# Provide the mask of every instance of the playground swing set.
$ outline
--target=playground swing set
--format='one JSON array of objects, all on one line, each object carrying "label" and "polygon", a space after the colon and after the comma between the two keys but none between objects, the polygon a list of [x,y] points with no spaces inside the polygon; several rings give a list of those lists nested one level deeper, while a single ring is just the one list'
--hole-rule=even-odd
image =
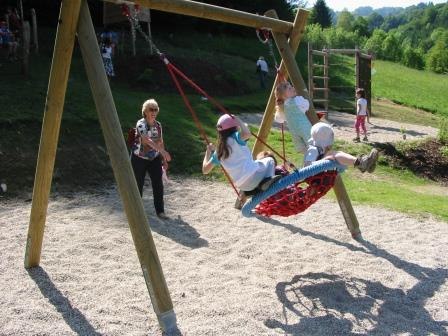
[{"label": "playground swing set", "polygon": [[[103,65],[88,5],[87,0],[63,0],[58,23],[39,148],[25,256],[25,268],[39,266],[46,217],[59,133],[72,55],[76,36],[78,40],[111,163],[152,304],[162,330],[167,331],[177,329],[176,316],[146,215],[133,173],[115,105]],[[279,20],[274,10],[267,11],[263,16],[187,0],[139,0],[133,1],[105,0],[116,4],[137,5],[147,8],[241,25],[270,31],[282,58],[254,145],[253,156],[267,147],[286,160],[265,142],[273,122],[275,101],[275,88],[280,81],[285,80],[286,73],[299,94],[308,99],[309,95],[294,56],[298,48],[308,16],[308,11],[299,8],[293,23]],[[333,187],[340,207],[348,228],[354,238],[360,235],[359,224],[341,178],[337,173],[340,167],[333,160],[324,162],[297,170],[275,183],[266,191],[255,195],[242,209],[243,216],[251,216],[254,212],[265,216],[276,215],[287,216],[303,211]],[[204,139],[208,143],[207,137],[178,80],[179,76],[218,107],[222,113],[228,113],[223,107],[167,60],[148,37],[152,46],[161,57]],[[317,123],[319,119],[310,100],[310,108],[307,115],[312,124]],[[307,195],[307,190],[298,185],[305,180],[314,190]]]},{"label": "playground swing set", "polygon": [[[294,173],[263,192],[257,188],[249,192],[245,192],[245,195],[255,195],[250,203],[243,207],[243,215],[249,217],[255,213],[260,215],[269,217],[275,215],[284,217],[294,215],[304,211],[329,191],[334,184],[336,173],[328,164],[318,164],[314,165],[312,170],[298,170],[294,167]],[[128,19],[131,25],[131,29],[139,32],[157,54],[165,65],[172,79],[193,119],[200,134],[206,145],[210,143],[206,133],[194,109],[183,88],[179,79],[183,80],[215,106],[223,114],[227,114],[233,117],[228,110],[168,60],[167,56],[162,53],[151,38],[141,29],[137,15],[139,9],[131,11],[127,5],[122,5],[122,12]],[[283,171],[289,171],[286,167],[291,165],[286,158],[284,139],[284,126],[282,122],[282,132],[283,156],[252,132],[250,133],[265,146],[283,160]],[[131,128],[128,132],[127,143],[131,150],[135,147],[138,141],[137,133],[135,128]],[[277,70],[278,67],[269,37],[269,32],[263,30],[265,39],[262,43],[269,43],[269,48]],[[231,178],[221,164],[222,170],[241,202],[243,201]],[[334,170],[338,166],[331,163]],[[279,72],[279,77],[284,76]]]}]

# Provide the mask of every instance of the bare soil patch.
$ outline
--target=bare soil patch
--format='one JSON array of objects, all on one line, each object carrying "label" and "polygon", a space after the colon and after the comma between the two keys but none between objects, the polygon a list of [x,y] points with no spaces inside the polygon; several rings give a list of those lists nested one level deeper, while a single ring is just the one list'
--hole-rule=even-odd
[{"label": "bare soil patch", "polygon": [[430,180],[438,182],[445,186],[448,186],[448,157],[441,155],[441,148],[445,146],[433,138],[420,143],[414,147],[408,148],[403,151],[398,151],[394,145],[390,143],[375,143],[375,147],[380,148],[382,152],[387,156],[388,163],[394,167],[399,168],[408,169],[415,173],[416,175],[424,177]]}]

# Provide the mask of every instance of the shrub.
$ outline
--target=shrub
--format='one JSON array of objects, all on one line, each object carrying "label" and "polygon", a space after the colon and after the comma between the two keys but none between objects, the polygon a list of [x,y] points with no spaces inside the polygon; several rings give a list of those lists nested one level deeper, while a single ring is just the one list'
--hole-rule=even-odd
[{"label": "shrub", "polygon": [[448,159],[448,146],[446,145],[441,147],[439,148],[441,149],[439,149],[442,156],[443,157]]},{"label": "shrub", "polygon": [[424,68],[425,63],[424,62],[423,54],[417,49],[410,47],[412,46],[407,46],[404,51],[402,59],[402,63],[406,66],[420,70]]},{"label": "shrub", "polygon": [[376,57],[381,58],[383,57],[382,48],[382,44],[385,39],[387,35],[384,31],[379,29],[375,29],[372,35],[366,42],[363,48],[375,54]]},{"label": "shrub", "polygon": [[439,141],[443,144],[448,144],[448,118],[442,118],[439,129],[437,137]]},{"label": "shrub", "polygon": [[325,45],[326,41],[325,36],[323,30],[319,24],[311,24],[306,26],[306,31],[305,35],[306,37],[306,41],[311,43],[314,50],[315,49],[321,49],[326,46]]},{"label": "shrub", "polygon": [[431,70],[437,73],[443,73],[448,72],[448,54],[446,50],[446,45],[443,40],[438,40],[434,46],[430,50],[427,57],[427,61],[426,66]]},{"label": "shrub", "polygon": [[340,28],[333,28],[333,27],[324,30],[325,37],[327,46],[330,48],[355,48],[358,44],[359,37],[356,33],[352,32],[348,32]]},{"label": "shrub", "polygon": [[382,43],[382,54],[384,58],[384,59],[392,61],[399,61],[401,58],[401,46],[394,34],[389,33],[386,38]]}]

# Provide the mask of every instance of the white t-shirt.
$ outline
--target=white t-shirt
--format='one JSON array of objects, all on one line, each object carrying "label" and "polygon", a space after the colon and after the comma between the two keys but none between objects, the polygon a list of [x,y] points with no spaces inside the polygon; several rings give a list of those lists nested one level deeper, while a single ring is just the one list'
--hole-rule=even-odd
[{"label": "white t-shirt", "polygon": [[323,156],[323,149],[314,145],[310,144],[305,154],[304,158],[304,162],[305,164],[309,164],[318,160],[322,158]]},{"label": "white t-shirt", "polygon": [[268,68],[267,62],[265,60],[261,60],[259,59],[256,64],[258,66],[260,66],[260,70],[264,72],[268,72],[269,71]]},{"label": "white t-shirt", "polygon": [[357,101],[357,106],[360,106],[358,107],[357,108],[357,115],[362,116],[366,116],[367,114],[367,100],[364,98],[359,98]]},{"label": "white t-shirt", "polygon": [[224,159],[218,160],[216,152],[213,153],[212,157],[212,161],[215,165],[221,163],[234,182],[237,187],[241,186],[255,174],[258,170],[264,168],[258,162],[253,160],[251,152],[245,141],[240,138],[240,132],[235,132],[226,140],[230,148],[230,156]]}]

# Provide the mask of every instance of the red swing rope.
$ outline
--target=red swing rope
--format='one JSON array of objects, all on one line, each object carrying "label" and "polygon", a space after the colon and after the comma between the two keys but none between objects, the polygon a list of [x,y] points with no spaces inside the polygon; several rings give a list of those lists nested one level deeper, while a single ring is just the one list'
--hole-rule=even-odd
[{"label": "red swing rope", "polygon": [[[282,123],[281,126],[282,142],[282,144],[283,156],[286,157],[285,149],[285,145],[284,130],[284,123]],[[287,160],[283,159],[283,164],[286,165],[286,161]]]},{"label": "red swing rope", "polygon": [[[149,36],[144,33],[139,24],[136,14],[139,9],[138,5],[135,6],[135,12],[133,16],[127,5],[122,5],[122,14],[127,17],[132,27],[140,33],[149,43],[160,57],[166,66],[187,108],[190,112],[197,127],[202,137],[207,145],[210,143],[203,127],[183,89],[176,75],[176,74],[186,81],[191,86],[204,96],[218,108],[223,114],[227,114],[233,117],[219,102],[212,97],[170,62],[160,51]],[[283,149],[283,156],[252,132],[250,134],[286,162],[285,153]],[[232,180],[227,172],[222,165],[220,165],[222,170],[239,198],[240,195]]]},{"label": "red swing rope", "polygon": [[[218,103],[203,90],[192,81],[188,78],[179,70],[167,60],[165,56],[161,56],[166,65],[168,70],[187,108],[191,113],[195,123],[198,128],[200,132],[202,137],[208,146],[209,142],[210,143],[207,136],[205,131],[197,116],[195,111],[192,107],[191,104],[184,91],[175,74],[175,72],[183,78],[198,91],[209,99],[219,107],[217,108],[223,109],[223,107]],[[240,195],[230,176],[222,165],[220,165],[221,169],[237,195],[240,199]]]},{"label": "red swing rope", "polygon": [[[202,133],[204,138],[207,139],[205,133],[195,112],[188,100],[181,87],[174,73],[175,73],[181,77],[189,84],[210,101],[224,114],[232,116],[229,111],[224,108],[223,106],[189,78],[181,71],[176,67],[162,54],[161,57],[173,79],[176,84],[176,86],[181,94],[184,101],[191,114],[192,114],[197,126]],[[283,150],[283,155],[281,154],[264,141],[257,135],[251,131],[251,135],[253,136],[265,146],[271,150],[275,154],[281,158],[282,160],[287,161],[285,155],[285,150]],[[284,143],[284,137],[283,140]]]}]

